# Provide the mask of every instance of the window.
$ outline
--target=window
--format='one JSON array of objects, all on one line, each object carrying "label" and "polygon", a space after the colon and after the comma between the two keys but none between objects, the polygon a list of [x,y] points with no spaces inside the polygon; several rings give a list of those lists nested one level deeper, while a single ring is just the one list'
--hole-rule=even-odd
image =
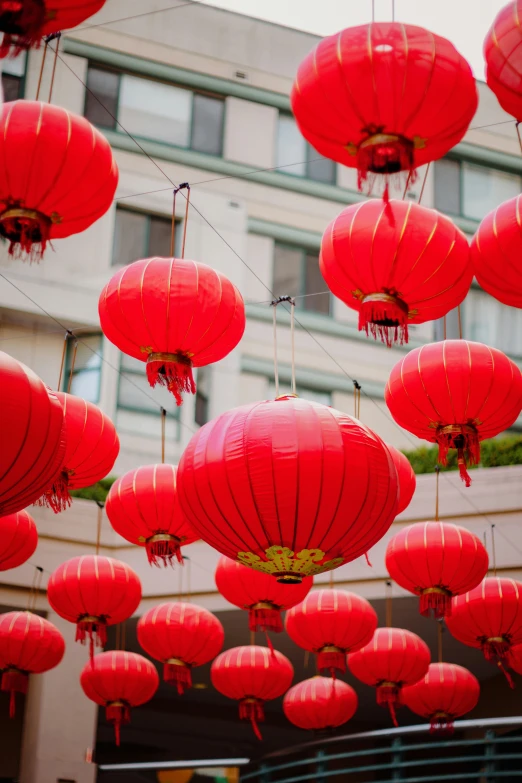
[{"label": "window", "polygon": [[71,393],[93,403],[97,403],[100,395],[100,390],[102,355],[103,347],[101,334],[87,335],[81,334],[81,342],[78,342],[75,356],[75,339],[68,340],[64,377],[62,385],[63,390],[68,390],[71,376],[71,366],[74,358],[74,366],[72,370],[72,379],[70,389]]},{"label": "window", "polygon": [[502,202],[519,194],[522,186],[522,180],[519,176],[483,166],[447,159],[435,162],[435,207],[441,211],[454,215],[461,215],[478,221]]},{"label": "window", "polygon": [[171,84],[90,66],[88,70],[85,115],[93,123],[103,128],[118,130],[118,122],[130,133],[136,136],[215,155],[222,155],[225,101],[217,96],[194,92]]},{"label": "window", "polygon": [[288,295],[296,298],[296,305],[298,309],[329,315],[331,311],[331,297],[320,271],[317,252],[302,248],[281,244],[276,242],[274,248],[273,290],[277,297]]},{"label": "window", "polygon": [[282,113],[279,115],[277,141],[277,158],[276,165],[282,168],[282,172],[295,176],[304,177],[320,182],[335,184],[336,180],[336,166],[335,162],[323,157],[304,139],[291,115]]},{"label": "window", "polygon": [[210,380],[210,370],[206,367],[202,367],[197,369],[195,409],[195,422],[200,426],[202,426],[208,422],[209,408]]},{"label": "window", "polygon": [[26,53],[24,52],[13,58],[7,58],[2,61],[2,83],[4,94],[4,101],[8,102],[17,100],[23,97],[24,89],[24,83],[26,67]]},{"label": "window", "polygon": [[146,374],[146,363],[123,354],[120,363],[121,375],[119,381],[117,404],[119,409],[145,414],[159,416],[161,407],[178,417],[180,411],[176,406],[173,396],[165,387],[158,385],[154,389],[150,387]]},{"label": "window", "polygon": [[[116,213],[112,265],[127,265],[139,259],[157,256],[162,257],[168,257],[170,246],[172,226],[171,218],[159,216],[123,208],[117,208]],[[177,230],[175,253],[179,247],[180,233]]]},{"label": "window", "polygon": [[[298,385],[296,389],[297,396],[310,401],[319,403],[327,406],[331,406],[331,392],[317,390],[317,389],[302,387]],[[289,384],[279,383],[279,395],[282,396],[287,394],[291,394],[291,387]],[[269,398],[273,400],[276,396],[275,382],[271,382],[269,386]]]},{"label": "window", "polygon": [[471,288],[463,304],[463,334],[466,339],[483,343],[501,350],[509,355],[516,357],[522,357],[522,310],[504,305],[479,288]]}]

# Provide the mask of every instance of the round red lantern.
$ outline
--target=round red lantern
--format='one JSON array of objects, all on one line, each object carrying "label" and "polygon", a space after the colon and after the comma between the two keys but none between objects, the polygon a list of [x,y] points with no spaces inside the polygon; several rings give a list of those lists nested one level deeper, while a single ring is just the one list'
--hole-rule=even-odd
[{"label": "round red lantern", "polygon": [[238,607],[249,611],[249,630],[254,631],[268,631],[281,632],[283,628],[281,616],[281,611],[290,609],[305,599],[313,584],[313,577],[307,577],[299,584],[282,584],[273,579],[269,574],[254,571],[227,557],[222,556],[219,561],[215,573],[216,587],[226,600]]},{"label": "round red lantern", "polygon": [[441,318],[463,301],[470,287],[473,275],[467,238],[450,220],[436,211],[410,202],[393,200],[386,204],[381,200],[373,199],[348,206],[328,225],[322,240],[320,259],[321,272],[330,290],[348,306],[359,312],[359,329],[389,345],[408,342],[408,326]]},{"label": "round red lantern", "polygon": [[47,590],[48,601],[55,612],[65,619],[77,625],[76,640],[83,644],[89,636],[92,658],[94,643],[103,648],[107,641],[106,630],[107,626],[121,623],[128,619],[136,610],[141,600],[141,584],[137,575],[127,564],[112,558],[96,555],[87,555],[70,559],[58,567],[50,577]]},{"label": "round red lantern", "polygon": [[333,677],[336,670],[342,672],[346,671],[346,654],[360,649],[371,640],[377,627],[377,615],[368,601],[354,593],[336,589],[322,589],[311,592],[302,603],[287,612],[285,624],[286,630],[291,639],[301,648],[317,654],[317,667],[319,671],[328,670]]},{"label": "round red lantern", "polygon": [[103,7],[105,0],[0,0],[0,33],[4,34],[0,52],[0,56],[4,57],[9,53],[11,46],[17,51],[38,45],[43,37],[53,33],[69,29],[78,25]]},{"label": "round red lantern", "polygon": [[109,143],[101,133],[84,118],[71,113],[61,107],[40,102],[20,100],[3,105],[0,119],[0,234],[10,242],[9,253],[16,256],[26,255],[31,261],[41,259],[48,241],[69,236],[83,231],[104,215],[111,206],[118,182],[118,170]]},{"label": "round red lantern", "polygon": [[207,543],[230,558],[289,583],[298,583],[305,577],[333,569],[362,555],[384,535],[395,517],[398,503],[398,478],[389,452],[379,437],[357,420],[326,406],[289,396],[247,405],[228,411],[202,427],[191,439],[180,461],[178,479],[181,506],[193,527]]},{"label": "round red lantern", "polygon": [[16,693],[26,694],[29,675],[43,673],[57,666],[63,657],[66,646],[62,636],[54,625],[45,619],[27,611],[14,611],[0,615],[0,670],[3,670],[0,689],[10,693],[10,717],[14,717]]},{"label": "round red lantern", "polygon": [[86,696],[97,704],[106,708],[106,720],[114,725],[116,745],[120,745],[120,727],[130,723],[131,708],[144,704],[152,699],[159,685],[159,678],[155,666],[146,658],[136,653],[121,651],[111,651],[97,654],[92,661],[87,663],[80,676],[81,686]]},{"label": "round red lantern", "polygon": [[478,537],[464,528],[448,523],[434,521],[417,523],[403,528],[389,541],[386,553],[386,567],[391,578],[399,585],[410,592],[420,596],[420,613],[425,616],[432,614],[437,618],[451,615],[452,597],[474,589],[487,574],[489,562],[487,551]]},{"label": "round red lantern", "polygon": [[496,663],[505,674],[509,684],[513,687],[512,681],[505,667],[509,664],[508,654],[512,647],[522,644],[522,583],[509,578],[486,577],[480,585],[467,593],[452,598],[451,615],[445,620],[449,631],[459,641],[468,646],[481,649],[486,660]]},{"label": "round red lantern", "polygon": [[180,547],[194,542],[199,538],[193,531],[180,508],[177,487],[177,468],[169,464],[145,465],[119,478],[112,486],[107,497],[105,508],[109,521],[116,532],[131,543],[146,547],[149,564],[168,566],[176,556],[178,562],[183,563]]},{"label": "round red lantern", "polygon": [[207,265],[176,258],[150,258],[125,266],[113,276],[102,292],[99,302],[99,313],[102,330],[108,339],[126,354],[146,363],[147,376],[151,386],[164,385],[175,396],[178,406],[182,403],[181,392],[196,392],[191,368],[205,366],[223,359],[233,350],[242,338],[245,327],[245,315],[243,299],[237,289],[226,277]]},{"label": "round red lantern", "polygon": [[349,685],[342,681],[324,677],[317,676],[299,683],[290,688],[285,695],[283,701],[283,711],[290,722],[302,729],[318,731],[336,728],[344,724],[354,716],[358,706],[358,698],[356,693]]},{"label": "round red lantern", "polygon": [[473,239],[471,246],[471,257],[474,273],[481,287],[491,295],[504,304],[514,307],[522,308],[522,264],[520,260],[522,255],[522,196],[518,196],[501,204],[483,219]]},{"label": "round red lantern", "polygon": [[191,669],[213,660],[223,647],[224,639],[224,629],[219,620],[205,608],[179,601],[163,603],[151,609],[140,618],[137,628],[137,636],[140,645],[150,656],[164,663],[164,681],[175,686],[181,695],[185,689],[192,687]]},{"label": "round red lantern", "polygon": [[514,0],[501,9],[488,33],[484,42],[484,54],[486,62],[486,76],[487,84],[494,93],[503,109],[518,120],[522,121],[522,34],[520,23],[522,16],[522,0]]},{"label": "round red lantern", "polygon": [[399,483],[399,501],[397,511],[397,515],[401,514],[410,504],[416,489],[416,477],[410,462],[406,456],[400,451],[389,444],[386,444],[391,456],[397,471]]},{"label": "round red lantern", "polygon": [[431,734],[449,734],[453,733],[455,719],[466,714],[475,708],[478,702],[480,694],[480,686],[476,677],[466,669],[458,665],[446,663],[431,663],[426,676],[414,685],[403,688],[402,693],[402,703],[416,714],[429,720],[431,725]]},{"label": "round red lantern", "polygon": [[56,513],[66,509],[72,502],[69,491],[91,486],[106,476],[113,467],[119,452],[120,445],[114,424],[97,406],[71,394],[57,392],[56,395],[62,404],[65,416],[66,449],[61,472],[46,490],[38,504],[50,507]]},{"label": "round red lantern", "polygon": [[449,448],[457,449],[460,474],[468,487],[471,483],[466,464],[478,464],[480,460],[480,441],[495,436],[510,427],[516,420],[522,408],[522,375],[517,365],[500,351],[479,343],[462,340],[446,340],[414,349],[395,365],[391,372],[385,391],[385,400],[390,412],[397,423],[418,437],[439,444],[439,463],[446,465]]},{"label": "round red lantern", "polygon": [[392,175],[403,170],[412,174],[417,167],[442,157],[463,138],[476,111],[478,99],[474,78],[469,65],[449,41],[419,27],[392,22],[369,24],[346,29],[322,40],[300,65],[291,96],[292,109],[302,134],[319,153],[344,165],[359,169],[359,185],[370,175]]},{"label": "round red lantern", "polygon": [[15,568],[23,564],[33,555],[38,543],[37,529],[33,519],[26,511],[21,511],[0,518],[0,572]]},{"label": "round red lantern", "polygon": [[55,394],[49,391],[41,380],[30,370],[7,354],[0,352],[0,430],[2,434],[2,446],[0,450],[0,516],[11,514],[36,501],[61,468],[65,451],[64,414],[60,403]]},{"label": "round red lantern", "polygon": [[429,649],[423,640],[410,631],[396,628],[378,628],[369,644],[348,656],[348,663],[351,673],[362,682],[376,688],[377,704],[388,707],[394,724],[398,725],[395,711],[402,703],[401,693],[404,686],[416,684],[427,673],[431,658]]},{"label": "round red lantern", "polygon": [[258,724],[264,721],[264,702],[280,697],[287,691],[291,684],[294,672],[291,662],[278,651],[254,645],[231,648],[221,653],[211,665],[211,681],[215,689],[228,698],[239,701],[239,716],[241,720],[249,720],[258,739],[262,740]]}]

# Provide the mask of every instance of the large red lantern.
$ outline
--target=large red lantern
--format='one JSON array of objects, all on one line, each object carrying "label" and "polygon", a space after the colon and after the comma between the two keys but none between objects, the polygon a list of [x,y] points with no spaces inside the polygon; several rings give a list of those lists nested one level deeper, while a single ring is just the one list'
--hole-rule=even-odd
[{"label": "large red lantern", "polygon": [[294,642],[303,649],[317,654],[317,667],[319,671],[328,670],[333,677],[336,670],[344,672],[346,668],[346,654],[360,649],[371,640],[377,627],[377,615],[368,601],[354,593],[336,589],[322,589],[311,592],[301,604],[290,609],[286,616],[285,624],[287,633]]},{"label": "large red lantern", "polygon": [[520,22],[522,18],[522,0],[515,0],[506,5],[498,14],[484,41],[484,54],[486,62],[486,76],[487,84],[494,93],[503,109],[518,120],[522,122],[522,34]]},{"label": "large red lantern", "polygon": [[486,549],[478,537],[464,528],[448,523],[434,521],[417,523],[403,528],[389,541],[386,553],[386,567],[390,576],[398,585],[420,597],[420,613],[426,617],[433,613],[437,619],[451,614],[451,599],[476,587],[487,574],[489,559]]},{"label": "large red lantern", "polygon": [[20,511],[16,513],[0,517],[0,572],[15,568],[23,564],[33,555],[38,543],[37,529],[33,519],[26,511]]},{"label": "large red lantern", "polygon": [[164,664],[164,679],[167,683],[175,685],[179,694],[192,686],[191,670],[212,660],[221,651],[224,641],[224,629],[218,618],[206,609],[192,604],[178,601],[161,604],[151,609],[140,618],[137,628],[137,635],[140,645],[150,656]]},{"label": "large red lantern", "polygon": [[302,729],[317,731],[336,728],[344,724],[354,716],[358,706],[358,698],[356,692],[346,682],[325,677],[317,676],[299,683],[290,688],[285,695],[283,701],[283,711],[290,722]]},{"label": "large red lantern", "polygon": [[56,395],[62,404],[65,416],[66,448],[62,469],[59,474],[45,492],[40,500],[40,504],[50,507],[56,514],[65,509],[72,503],[69,491],[91,486],[106,476],[113,467],[119,452],[120,444],[114,424],[97,406],[71,394],[57,392]]},{"label": "large red lantern", "polygon": [[235,286],[223,275],[205,264],[177,258],[148,258],[126,266],[116,273],[102,291],[99,302],[100,324],[106,337],[124,353],[146,363],[147,376],[151,387],[161,383],[175,396],[178,406],[182,403],[182,391],[196,393],[192,368],[204,366],[221,360],[233,350],[242,338],[245,327],[245,315],[243,299]]},{"label": "large red lantern", "polygon": [[292,109],[302,134],[319,153],[344,165],[358,169],[360,185],[369,175],[382,174],[388,176],[404,171],[413,173],[417,167],[440,158],[462,139],[476,111],[478,100],[475,82],[469,65],[449,41],[422,28],[398,23],[374,23],[346,29],[322,40],[300,65],[291,96]]},{"label": "large red lantern", "polygon": [[495,663],[503,671],[511,686],[512,683],[505,666],[509,664],[508,654],[512,647],[522,644],[522,583],[509,578],[486,577],[480,585],[467,593],[453,597],[451,613],[446,622],[449,631],[457,640],[470,647],[481,649],[486,660]]},{"label": "large red lantern", "polygon": [[458,665],[446,663],[432,663],[423,679],[413,685],[403,688],[402,693],[402,703],[416,714],[429,720],[431,725],[431,734],[453,734],[454,720],[468,713],[476,707],[480,694],[480,686],[476,677],[468,670]]},{"label": "large red lantern", "polygon": [[408,326],[440,318],[464,301],[473,277],[467,239],[451,220],[436,211],[410,202],[393,200],[386,204],[381,200],[374,199],[348,206],[330,223],[323,236],[320,258],[321,272],[330,290],[349,307],[359,312],[359,329],[389,345],[408,342]]},{"label": "large red lantern", "polygon": [[211,665],[211,681],[215,689],[228,698],[239,701],[239,716],[241,720],[249,720],[258,739],[262,739],[258,724],[264,721],[264,711],[263,706],[265,702],[282,696],[290,687],[294,672],[291,662],[278,651],[254,645],[231,648],[220,654]]},{"label": "large red lantern", "polygon": [[0,670],[3,670],[0,689],[10,693],[10,717],[14,717],[16,693],[26,694],[29,675],[43,673],[57,666],[63,657],[66,646],[62,636],[54,625],[45,619],[27,611],[14,611],[0,615]]},{"label": "large red lantern", "polygon": [[226,600],[238,607],[249,611],[249,627],[251,631],[268,631],[281,632],[283,628],[281,612],[295,606],[305,599],[313,584],[313,577],[307,577],[299,584],[282,584],[273,579],[270,575],[250,569],[231,559],[223,556],[219,560],[215,573],[216,587]]},{"label": "large red lantern", "polygon": [[194,542],[199,538],[193,531],[180,508],[177,487],[177,467],[168,464],[145,465],[120,477],[112,486],[107,497],[105,509],[110,522],[115,531],[128,541],[146,548],[149,563],[153,565],[170,564],[175,556],[181,564],[183,560],[180,547]]},{"label": "large red lantern", "polygon": [[404,686],[416,684],[427,673],[430,662],[430,651],[424,641],[411,631],[395,628],[378,628],[369,644],[348,656],[348,663],[351,673],[362,682],[376,688],[377,703],[389,708],[394,725],[397,727],[396,710],[402,703],[401,693]]},{"label": "large red lantern", "polygon": [[63,409],[58,399],[33,372],[7,354],[0,352],[0,430],[2,434],[2,444],[0,450],[0,517],[16,512],[36,501],[61,468],[66,447]]},{"label": "large red lantern", "polygon": [[385,400],[390,412],[397,423],[418,437],[439,444],[439,462],[446,466],[448,449],[457,449],[460,474],[468,487],[471,483],[466,464],[478,464],[480,460],[480,441],[499,434],[515,422],[522,408],[522,375],[517,365],[500,351],[479,343],[462,340],[446,340],[414,349],[395,365],[391,372],[385,391]]},{"label": "large red lantern", "polygon": [[48,241],[69,236],[83,231],[106,213],[112,203],[118,181],[118,170],[109,143],[101,133],[84,118],[71,113],[59,106],[39,102],[21,100],[3,105],[0,121],[0,234],[10,242],[9,253],[16,256],[25,255],[31,260],[40,260]]},{"label": "large red lantern", "polygon": [[92,658],[94,642],[102,648],[106,643],[107,637],[106,632],[107,626],[121,623],[128,619],[136,610],[141,600],[141,584],[137,575],[127,564],[112,558],[96,555],[87,555],[70,559],[61,565],[52,573],[48,583],[47,594],[49,603],[55,612],[65,619],[77,625],[76,640],[84,644],[89,637]]},{"label": "large red lantern", "polygon": [[97,704],[106,708],[106,720],[114,725],[116,745],[120,745],[120,727],[130,723],[131,708],[138,706],[150,701],[156,692],[159,684],[159,678],[155,666],[146,658],[136,653],[121,651],[102,652],[95,656],[92,662],[88,662],[81,673],[80,682],[86,696]]},{"label": "large red lantern", "polygon": [[42,38],[50,34],[69,29],[78,25],[101,9],[106,0],[0,0],[0,33],[4,34],[0,52],[0,56],[6,56],[12,46],[17,51],[38,45]]},{"label": "large red lantern", "polygon": [[401,514],[410,504],[416,489],[416,477],[411,464],[407,457],[400,451],[387,443],[388,452],[389,451],[397,471],[399,483],[399,501],[397,511],[397,515]]},{"label": "large red lantern", "polygon": [[481,287],[491,295],[504,304],[514,307],[522,308],[522,196],[517,196],[499,205],[483,219],[473,239],[471,246],[471,257],[474,273]]},{"label": "large red lantern", "polygon": [[305,577],[333,569],[362,555],[384,535],[395,517],[398,503],[398,478],[390,453],[379,437],[358,421],[329,407],[290,396],[243,406],[227,412],[202,427],[191,439],[180,461],[178,479],[181,506],[193,527],[205,541],[223,554],[285,582],[296,583]]}]

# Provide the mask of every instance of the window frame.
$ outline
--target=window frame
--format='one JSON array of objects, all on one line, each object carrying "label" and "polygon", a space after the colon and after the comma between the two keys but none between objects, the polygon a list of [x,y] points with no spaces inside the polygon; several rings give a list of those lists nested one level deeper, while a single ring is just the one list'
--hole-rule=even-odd
[{"label": "window frame", "polygon": [[[146,218],[146,229],[144,239],[144,254],[139,256],[136,260],[149,257],[149,247],[151,231],[151,222],[154,218],[163,220],[171,224],[172,216],[129,206],[123,206],[117,205],[115,212],[111,259],[111,266],[119,269],[123,268],[133,262],[126,264],[115,263],[116,227],[117,216],[118,212],[129,212]],[[176,228],[174,254],[175,258],[180,248],[180,229],[183,223],[182,219],[175,218]],[[164,257],[168,257],[168,247]]]},{"label": "window frame", "polygon": [[[307,308],[303,305],[306,303],[306,260],[308,255],[317,253],[317,260],[319,263],[319,251],[311,246],[301,245],[297,245],[285,241],[274,239],[272,265],[272,287],[276,296],[294,295],[296,299],[296,307],[298,312],[310,314],[314,316],[331,319],[333,316],[333,295],[329,292],[325,292],[329,297],[329,312],[327,313]],[[276,247],[278,246],[301,253],[299,283],[299,292],[295,294],[289,293],[278,293],[275,289],[275,273]]]},{"label": "window frame", "polygon": [[19,95],[17,100],[22,100],[25,98],[26,90],[27,79],[28,69],[28,53],[27,51],[23,53],[25,57],[24,67],[22,75],[18,77],[14,74],[7,73],[3,73],[0,75],[11,76],[19,79]]},{"label": "window frame", "polygon": [[[71,391],[75,376],[83,372],[87,372],[92,373],[96,369],[98,373],[98,379],[96,399],[88,401],[98,406],[100,400],[101,394],[103,359],[104,337],[102,332],[94,332],[83,333],[78,337],[78,342],[86,340],[90,338],[98,338],[100,342],[99,359],[100,364],[98,368],[88,369],[73,369],[71,381]],[[61,391],[68,393],[69,381],[71,374],[71,365],[72,353],[74,350],[75,339],[74,337],[67,340],[64,368]]]},{"label": "window frame", "polygon": [[[161,404],[157,402],[157,411],[153,411],[147,409],[129,405],[125,405],[120,402],[120,388],[125,376],[130,376],[131,380],[134,376],[141,377],[146,379],[146,362],[143,362],[143,372],[122,367],[125,354],[120,350],[118,373],[118,377],[115,406],[116,412],[121,411],[135,414],[143,416],[148,416],[155,419],[159,419],[161,415]],[[167,410],[168,414],[173,417],[176,422],[176,439],[178,442],[180,438],[181,418],[181,414],[180,407],[176,405],[175,410]]]},{"label": "window frame", "polygon": [[[308,141],[303,137],[305,144],[305,171],[304,175],[293,173],[285,168],[289,169],[293,165],[301,163],[299,160],[289,164],[279,164],[277,157],[279,130],[279,122],[281,117],[287,117],[294,119],[292,113],[282,110],[278,110],[278,114],[276,126],[276,135],[274,147],[276,159],[275,162],[278,172],[282,173],[286,176],[296,179],[302,179],[322,185],[334,187],[338,186],[339,171],[337,162],[332,161],[334,168],[334,175],[333,180],[326,182],[323,180],[312,178],[309,174],[310,153],[320,155]],[[322,156],[325,160],[331,160]]]}]

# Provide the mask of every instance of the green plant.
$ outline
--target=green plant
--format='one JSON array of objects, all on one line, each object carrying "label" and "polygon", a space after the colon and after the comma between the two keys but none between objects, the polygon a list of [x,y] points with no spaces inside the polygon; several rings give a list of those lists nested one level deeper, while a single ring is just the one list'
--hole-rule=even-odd
[{"label": "green plant", "polygon": [[104,503],[108,493],[112,485],[115,481],[117,477],[106,477],[95,484],[89,487],[76,490],[71,490],[70,495],[75,498],[80,498]]},{"label": "green plant", "polygon": [[[481,467],[492,467],[522,464],[522,436],[506,436],[488,440],[481,443]],[[404,452],[416,474],[433,473],[437,464],[438,456],[438,446],[424,446],[414,450]],[[441,466],[442,471],[458,469],[456,450],[450,450],[448,457],[448,466]],[[469,469],[478,467],[471,465]]]}]

